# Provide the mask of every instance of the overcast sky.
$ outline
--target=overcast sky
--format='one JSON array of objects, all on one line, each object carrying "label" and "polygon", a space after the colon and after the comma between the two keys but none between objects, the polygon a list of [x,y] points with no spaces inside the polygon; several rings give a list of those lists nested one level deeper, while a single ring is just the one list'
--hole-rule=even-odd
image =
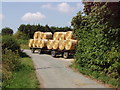
[{"label": "overcast sky", "polygon": [[0,12],[0,20],[2,20],[2,28],[6,27],[10,27],[11,28],[16,32],[18,27],[22,24],[36,24],[45,25],[47,24],[51,26],[60,26],[58,27],[63,26],[61,27],[66,26],[70,26],[70,22],[71,22],[73,16],[76,16],[76,13],[79,11],[83,11],[83,4],[80,2],[2,2],[2,12]]}]

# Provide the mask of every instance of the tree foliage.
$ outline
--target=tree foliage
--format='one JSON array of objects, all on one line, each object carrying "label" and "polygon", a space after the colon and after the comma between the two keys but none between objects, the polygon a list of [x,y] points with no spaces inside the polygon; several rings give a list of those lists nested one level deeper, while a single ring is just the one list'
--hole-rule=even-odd
[{"label": "tree foliage", "polygon": [[13,34],[13,30],[11,28],[5,27],[7,28],[3,28],[2,31],[2,35],[12,35]]},{"label": "tree foliage", "polygon": [[[79,40],[77,48],[76,57],[75,55],[76,61],[74,62],[78,64],[82,67],[86,67],[84,68],[89,69],[92,71],[97,71],[101,73],[103,73],[113,78],[119,78],[120,76],[120,21],[118,17],[120,17],[120,2],[114,3],[106,3],[94,2],[88,3],[86,1],[84,9],[85,15],[84,15],[80,12],[77,13],[77,16],[73,17],[72,21],[71,23],[74,28],[74,33],[78,40]],[[116,20],[118,19],[119,21]]]},{"label": "tree foliage", "polygon": [[29,24],[25,25],[24,24],[20,25],[20,27],[18,28],[18,32],[19,31],[27,35],[29,39],[30,38],[33,38],[34,32],[38,31],[45,32],[52,32],[53,33],[58,31],[59,32],[68,31],[73,30],[69,27],[57,27],[51,26],[51,27],[47,25],[43,26],[39,24],[37,25],[31,25]]},{"label": "tree foliage", "polygon": [[12,36],[6,36],[8,35],[2,37],[2,50],[4,51],[6,49],[10,50],[14,52],[18,52],[20,50],[20,46],[17,40]]}]

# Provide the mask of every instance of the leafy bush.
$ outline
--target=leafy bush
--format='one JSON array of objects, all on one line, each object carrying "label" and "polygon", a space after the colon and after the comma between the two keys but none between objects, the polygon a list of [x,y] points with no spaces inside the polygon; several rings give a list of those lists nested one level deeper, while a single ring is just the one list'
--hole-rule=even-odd
[{"label": "leafy bush", "polygon": [[20,45],[16,39],[14,37],[10,36],[3,36],[2,41],[2,48],[3,50],[6,49],[6,48],[15,52],[15,51],[19,51],[20,49]]},{"label": "leafy bush", "polygon": [[29,38],[26,34],[20,31],[17,31],[13,36],[17,39],[28,40]]},{"label": "leafy bush", "polygon": [[12,76],[12,72],[17,70],[18,71],[20,69],[21,65],[20,56],[14,52],[13,52],[10,50],[5,49],[4,52],[4,54],[2,56],[2,76],[3,86],[7,85],[8,81]]},{"label": "leafy bush", "polygon": [[[113,78],[112,82],[113,82],[115,78],[118,81],[116,85],[116,87],[119,83],[120,77],[120,26],[119,28],[120,23],[118,21],[118,27],[113,27],[115,26],[111,24],[111,27],[109,22],[109,25],[107,20],[106,22],[99,21],[104,19],[104,17],[99,16],[98,13],[95,12],[96,9],[96,11],[103,13],[101,12],[105,10],[102,10],[101,9],[101,8],[104,9],[102,8],[104,7],[99,7],[96,6],[92,8],[94,11],[88,15],[84,15],[84,17],[81,12],[78,12],[77,16],[73,17],[72,21],[72,25],[74,28],[74,34],[77,38],[79,40],[77,48],[77,53],[76,51],[75,60],[76,58],[75,64],[85,68],[87,72],[87,70],[89,70],[93,72],[97,72],[107,75],[109,77]],[[93,73],[94,76],[98,78],[99,78],[97,74],[96,76],[95,73]],[[94,8],[96,7],[99,8],[99,9]],[[97,10],[101,10],[100,12]],[[109,80],[108,78],[108,81],[110,84]],[[106,15],[108,14],[106,13],[105,13]],[[103,82],[105,81],[103,80],[102,80]],[[82,72],[84,73],[86,72]],[[109,10],[108,11],[109,13]],[[86,73],[87,74],[89,73]]]}]

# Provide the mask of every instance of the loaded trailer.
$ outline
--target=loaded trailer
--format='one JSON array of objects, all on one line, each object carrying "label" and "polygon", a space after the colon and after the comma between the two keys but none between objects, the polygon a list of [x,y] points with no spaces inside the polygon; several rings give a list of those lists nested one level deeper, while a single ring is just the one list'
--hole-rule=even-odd
[{"label": "loaded trailer", "polygon": [[77,49],[75,49],[77,44],[77,40],[74,38],[73,33],[72,31],[62,32],[55,32],[53,36],[51,32],[42,32],[38,31],[34,33],[33,39],[30,39],[29,42],[28,46],[29,46],[33,54],[36,50],[37,50],[39,54],[43,54],[43,53],[47,54],[47,53],[52,55],[50,56],[57,57],[59,55],[63,56],[65,58],[69,58],[67,57],[71,56],[75,54],[75,50]]},{"label": "loaded trailer", "polygon": [[66,59],[70,57],[68,56],[73,56],[75,54],[75,50],[63,50],[55,49],[57,50],[51,49],[47,49],[46,47],[44,48],[34,47],[30,47],[31,52],[34,53],[35,53],[36,49],[37,50],[39,54],[44,54],[42,53],[47,54],[51,54],[52,57],[58,57],[56,56],[60,55],[64,58]]}]

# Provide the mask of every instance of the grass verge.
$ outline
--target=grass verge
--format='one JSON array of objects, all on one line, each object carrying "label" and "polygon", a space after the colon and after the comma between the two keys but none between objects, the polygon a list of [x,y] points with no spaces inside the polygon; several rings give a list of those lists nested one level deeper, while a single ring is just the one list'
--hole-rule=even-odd
[{"label": "grass verge", "polygon": [[120,78],[118,79],[112,78],[108,76],[107,76],[103,73],[95,71],[91,71],[90,69],[83,67],[82,67],[79,65],[74,63],[70,65],[70,67],[75,69],[81,73],[85,75],[89,76],[94,79],[96,79],[102,82],[103,83],[108,84],[112,87],[116,88],[120,88]]},{"label": "grass verge", "polygon": [[30,57],[25,57],[28,55],[23,54],[23,58],[22,56],[21,61],[22,65],[20,70],[18,71],[13,72],[13,78],[9,80],[9,82],[10,84],[5,87],[8,88],[39,88],[39,83],[36,77],[35,71],[32,61]]},{"label": "grass verge", "polygon": [[20,48],[25,49],[29,49],[28,44],[22,44],[21,43]]}]

